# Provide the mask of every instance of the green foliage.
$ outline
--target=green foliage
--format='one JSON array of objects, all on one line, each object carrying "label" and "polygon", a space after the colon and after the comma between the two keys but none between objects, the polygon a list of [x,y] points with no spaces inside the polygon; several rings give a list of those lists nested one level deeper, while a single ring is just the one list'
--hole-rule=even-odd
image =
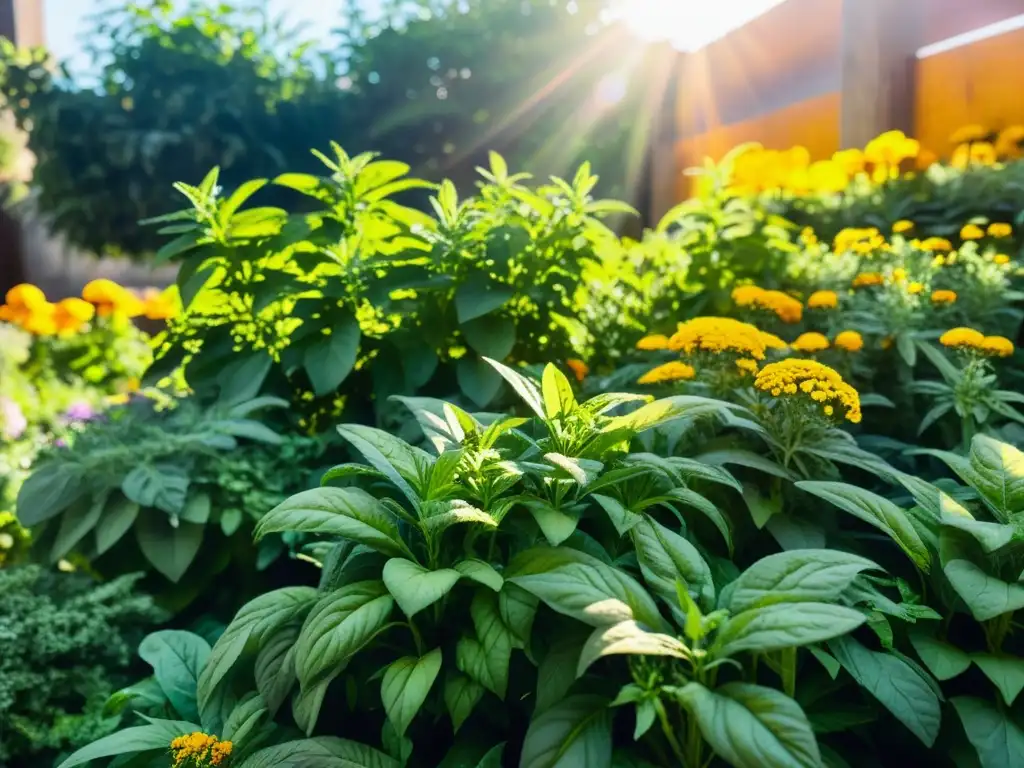
[{"label": "green foliage", "polygon": [[283,437],[258,419],[265,411],[285,404],[267,397],[213,409],[203,409],[186,399],[167,407],[143,398],[114,411],[77,433],[69,446],[45,452],[20,490],[17,507],[20,522],[33,530],[34,546],[40,558],[54,563],[74,553],[87,557],[106,576],[150,568],[161,576],[152,582],[165,604],[182,607],[224,575],[228,567],[263,570],[290,547],[297,553],[300,541],[275,538],[255,553],[227,544],[248,534],[261,514],[306,484],[303,471],[313,473],[324,445],[315,439],[296,436]]},{"label": "green foliage", "polygon": [[103,707],[110,693],[126,683],[125,670],[145,629],[161,618],[151,599],[136,593],[137,576],[126,576],[101,585],[82,575],[45,571],[37,565],[0,569],[0,723],[0,761],[9,766],[45,766],[63,753],[82,746],[113,731],[120,721]]}]

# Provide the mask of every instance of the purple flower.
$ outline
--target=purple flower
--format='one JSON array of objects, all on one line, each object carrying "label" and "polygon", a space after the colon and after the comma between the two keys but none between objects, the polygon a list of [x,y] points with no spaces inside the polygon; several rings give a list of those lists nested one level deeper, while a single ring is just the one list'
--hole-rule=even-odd
[{"label": "purple flower", "polygon": [[89,403],[84,401],[76,401],[67,408],[64,415],[67,420],[72,421],[87,421],[91,419],[95,416],[95,411]]},{"label": "purple flower", "polygon": [[68,445],[67,441],[63,438],[57,438],[54,443],[55,447],[63,449],[67,447]]},{"label": "purple flower", "polygon": [[27,420],[18,404],[10,398],[0,397],[0,435],[9,440],[14,440],[20,437],[27,428],[28,424]]}]

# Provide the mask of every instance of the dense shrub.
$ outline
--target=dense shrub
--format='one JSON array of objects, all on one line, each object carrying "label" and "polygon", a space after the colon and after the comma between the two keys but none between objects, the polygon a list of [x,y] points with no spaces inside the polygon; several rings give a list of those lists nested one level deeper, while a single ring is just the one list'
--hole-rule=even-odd
[{"label": "dense shrub", "polygon": [[101,585],[81,574],[50,573],[35,565],[0,569],[0,762],[11,768],[50,765],[57,757],[115,730],[119,721],[104,709],[110,693],[131,681],[126,673],[143,633],[161,617],[150,599],[135,592],[137,577],[127,576]]}]

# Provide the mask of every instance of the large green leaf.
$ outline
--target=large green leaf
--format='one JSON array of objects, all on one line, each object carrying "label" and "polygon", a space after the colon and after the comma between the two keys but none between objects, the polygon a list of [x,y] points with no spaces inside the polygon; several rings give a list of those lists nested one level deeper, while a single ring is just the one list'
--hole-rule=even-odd
[{"label": "large green leaf", "polygon": [[462,725],[469,716],[483,695],[485,690],[480,684],[466,675],[456,672],[450,672],[445,682],[444,693],[445,703],[451,717],[454,731],[458,732]]},{"label": "large green leaf", "polygon": [[940,702],[936,691],[916,669],[894,655],[869,650],[851,638],[839,638],[829,643],[829,647],[835,657],[857,683],[874,697],[927,746],[931,747],[937,738],[941,722]]},{"label": "large green leaf", "polygon": [[257,690],[273,716],[284,702],[296,682],[294,658],[294,650],[299,631],[299,626],[288,626],[275,633],[263,646],[257,655],[254,670],[254,677]]},{"label": "large green leaf", "polygon": [[497,360],[503,360],[509,355],[515,345],[516,337],[516,325],[512,319],[495,314],[488,314],[463,323],[460,327],[469,346],[479,354]]},{"label": "large green leaf", "polygon": [[960,648],[936,639],[922,630],[910,631],[909,637],[910,641],[921,660],[933,676],[940,681],[949,680],[963,673],[970,667],[971,657]]},{"label": "large green leaf", "polygon": [[498,596],[490,590],[478,590],[470,606],[470,611],[474,628],[474,637],[461,637],[456,648],[456,662],[458,669],[470,678],[503,699],[507,689],[510,662],[513,645],[513,636],[502,619],[498,604]]},{"label": "large green leaf", "polygon": [[95,529],[96,554],[103,554],[116,544],[131,528],[139,514],[140,508],[138,504],[129,500],[120,493],[114,493],[109,497],[100,520]]},{"label": "large green leaf", "polygon": [[732,585],[727,608],[734,613],[775,603],[809,601],[832,602],[849,587],[855,577],[864,570],[879,569],[877,565],[863,557],[835,550],[809,549],[787,551],[762,558],[749,567]]},{"label": "large green leaf", "polygon": [[256,733],[267,717],[269,709],[259,693],[250,690],[232,710],[226,718],[221,735],[223,740],[232,742],[234,750],[244,749],[250,736]]},{"label": "large green leaf", "polygon": [[401,768],[401,764],[385,754],[363,744],[345,739],[324,736],[288,742],[265,748],[251,755],[240,764],[237,768]]},{"label": "large green leaf", "polygon": [[523,375],[495,360],[485,357],[484,360],[496,370],[511,386],[538,418],[545,419],[545,414],[542,396],[535,383]]},{"label": "large green leaf", "polygon": [[387,715],[399,737],[403,736],[406,730],[422,706],[441,668],[442,656],[440,648],[436,648],[421,657],[403,657],[389,665],[384,675],[381,688],[381,698]]},{"label": "large green leaf", "polygon": [[1024,608],[1024,584],[1007,582],[987,574],[981,567],[966,559],[951,559],[943,564],[943,571],[955,591],[962,599],[974,618],[979,621],[986,621],[1001,615]]},{"label": "large green leaf", "polygon": [[117,755],[160,750],[166,752],[172,740],[179,736],[202,730],[199,726],[189,722],[152,719],[148,725],[125,728],[91,743],[75,752],[61,763],[59,768],[70,768]]},{"label": "large green leaf", "polygon": [[382,575],[383,581],[403,612],[410,618],[420,611],[444,597],[452,588],[462,575],[456,569],[442,569],[431,571],[413,562],[403,558],[392,558],[385,564]]},{"label": "large green leaf", "polygon": [[806,481],[795,483],[799,488],[825,500],[884,532],[893,539],[918,567],[927,572],[930,567],[930,552],[918,533],[906,512],[887,499],[864,489],[840,482]]},{"label": "large green leaf", "polygon": [[270,533],[279,532],[300,532],[319,535],[343,537],[366,545],[388,556],[412,556],[401,537],[395,516],[369,493],[357,488],[322,487],[301,492],[290,497],[266,514],[257,525],[255,533],[257,540]]},{"label": "large green leaf", "polygon": [[484,359],[466,355],[458,361],[456,367],[456,377],[461,390],[478,408],[485,408],[494,400],[501,388],[502,378]]},{"label": "large green leaf", "polygon": [[564,698],[578,678],[576,673],[583,647],[591,633],[586,626],[574,623],[556,633],[554,639],[541,660],[537,670],[537,683],[535,713],[539,714]]},{"label": "large green leaf", "polygon": [[465,578],[484,585],[497,592],[501,591],[504,583],[504,579],[495,568],[483,561],[475,558],[470,558],[459,562],[454,565],[454,569]]},{"label": "large green leaf", "polygon": [[499,593],[499,612],[505,625],[513,635],[513,647],[524,648],[529,647],[533,624],[539,605],[539,599],[531,593],[513,583],[505,581]]},{"label": "large green leaf", "polygon": [[212,700],[215,690],[251,643],[258,648],[278,630],[290,622],[304,615],[312,606],[318,595],[316,589],[309,587],[288,587],[261,595],[243,606],[214,645],[207,663],[200,674],[198,688],[198,701],[201,713]]},{"label": "large green leaf", "polygon": [[548,364],[543,371],[542,382],[542,394],[545,413],[548,419],[553,420],[566,417],[576,410],[576,400],[567,377],[552,364]]},{"label": "large green leaf", "polygon": [[29,528],[56,516],[66,509],[86,492],[87,488],[79,472],[74,469],[70,469],[59,463],[40,463],[19,488],[16,505],[17,515],[20,523],[25,527]]},{"label": "large green leaf", "polygon": [[1016,534],[1016,527],[1007,524],[987,522],[976,520],[970,512],[958,502],[940,490],[936,489],[937,493],[936,499],[937,509],[936,514],[943,525],[963,531],[976,540],[987,553],[995,552],[1010,543]]},{"label": "large green leaf", "polygon": [[1019,764],[1024,751],[1024,731],[1009,717],[1007,713],[990,702],[972,697],[955,697],[950,700],[960,719],[969,740],[976,751],[982,768],[1013,768]]},{"label": "large green leaf", "polygon": [[715,655],[726,657],[743,651],[766,652],[822,642],[849,633],[865,622],[866,618],[862,612],[834,604],[815,602],[789,602],[772,604],[746,610],[730,617],[720,629],[712,650]]},{"label": "large green leaf", "polygon": [[554,610],[596,627],[604,626],[634,619],[656,629],[668,629],[652,598],[632,577],[582,552],[565,548],[537,547],[519,554],[510,565],[505,578],[536,596]]},{"label": "large green leaf", "polygon": [[135,535],[141,551],[154,568],[172,582],[178,582],[184,575],[196,556],[202,543],[205,525],[181,522],[174,527],[165,513],[152,509],[147,509],[142,513],[134,527]]},{"label": "large green leaf", "polygon": [[329,335],[318,339],[304,350],[303,365],[318,398],[336,391],[339,386],[348,376],[356,363],[361,335],[359,323],[355,318],[348,318],[332,327]]},{"label": "large green leaf", "polygon": [[199,711],[196,699],[199,675],[211,653],[210,645],[202,638],[190,632],[175,630],[163,630],[151,634],[144,638],[138,649],[139,656],[154,669],[154,676],[164,694],[179,715],[193,721],[199,721]]},{"label": "large green leaf", "polygon": [[531,723],[527,731],[519,764],[519,768],[610,768],[612,753],[611,717],[608,707],[608,701],[600,696],[576,695],[565,699],[541,713]]},{"label": "large green leaf", "polygon": [[1012,513],[1024,510],[1024,453],[1012,446],[983,434],[977,434],[972,441],[969,462],[977,477],[976,488],[1004,522]]},{"label": "large green leaf", "polygon": [[477,274],[470,277],[457,288],[455,295],[455,303],[458,321],[465,323],[488,314],[501,307],[513,297],[514,293],[510,287],[490,280],[482,274]]},{"label": "large green leaf", "polygon": [[679,581],[704,606],[713,605],[715,595],[714,585],[710,568],[696,548],[680,535],[663,526],[652,518],[648,517],[632,529],[631,533],[644,580],[654,592],[676,610],[680,610],[676,585]]},{"label": "large green leaf", "polygon": [[686,646],[676,638],[666,634],[649,632],[645,630],[634,621],[625,621],[613,626],[596,628],[582,649],[577,666],[577,677],[582,676],[593,663],[604,656],[613,655],[664,656],[682,659],[690,659],[690,654]]},{"label": "large green leaf", "polygon": [[1011,706],[1024,687],[1024,660],[1014,656],[979,653],[973,654],[970,658],[999,690],[1002,697],[1007,706]]},{"label": "large green leaf", "polygon": [[703,737],[717,754],[735,768],[821,768],[821,757],[815,737],[805,713],[795,701],[774,689],[743,683],[729,683],[712,691],[697,683],[689,683],[679,691],[678,696],[690,715],[696,719]]},{"label": "large green leaf", "polygon": [[302,689],[314,684],[328,673],[336,673],[347,665],[353,655],[365,645],[386,624],[394,603],[381,581],[364,581],[347,585],[323,596],[308,614],[296,642],[295,667]]},{"label": "large green leaf", "polygon": [[385,431],[363,425],[348,424],[337,427],[339,434],[356,448],[374,468],[385,474],[407,497],[414,506],[418,505],[419,495],[415,490],[427,477],[434,460],[426,451],[411,445]]},{"label": "large green leaf", "polygon": [[57,562],[67,554],[91,531],[95,528],[101,517],[106,501],[106,493],[93,499],[83,498],[75,503],[62,515],[58,531],[51,547],[50,558],[52,562]]}]

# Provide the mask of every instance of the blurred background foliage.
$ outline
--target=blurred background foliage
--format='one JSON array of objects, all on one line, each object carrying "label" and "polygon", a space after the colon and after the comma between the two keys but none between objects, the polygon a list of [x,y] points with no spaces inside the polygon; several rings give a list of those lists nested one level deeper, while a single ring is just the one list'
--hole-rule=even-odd
[{"label": "blurred background foliage", "polygon": [[[338,28],[328,33],[291,27],[287,18],[270,18],[255,0],[229,2],[144,0],[97,13],[89,34],[95,79],[74,78],[44,50],[19,51],[7,42],[0,54],[0,95],[28,136],[28,147],[35,156],[35,206],[72,245],[97,254],[144,258],[160,245],[160,236],[136,223],[176,207],[175,181],[198,182],[212,165],[219,165],[224,186],[288,171],[315,172],[319,163],[308,150],[335,140],[351,152],[370,150],[409,163],[415,175],[468,187],[489,150],[499,150],[513,166],[542,175],[563,174],[580,163],[584,153],[602,175],[600,194],[639,203],[644,147],[653,122],[642,118],[665,93],[665,71],[659,71],[657,46],[627,46],[627,32],[607,18],[605,0],[569,4],[540,0],[401,0],[386,2],[382,18],[365,19],[358,0],[346,0],[339,9]],[[259,202],[270,206],[288,190],[269,188]]]}]

